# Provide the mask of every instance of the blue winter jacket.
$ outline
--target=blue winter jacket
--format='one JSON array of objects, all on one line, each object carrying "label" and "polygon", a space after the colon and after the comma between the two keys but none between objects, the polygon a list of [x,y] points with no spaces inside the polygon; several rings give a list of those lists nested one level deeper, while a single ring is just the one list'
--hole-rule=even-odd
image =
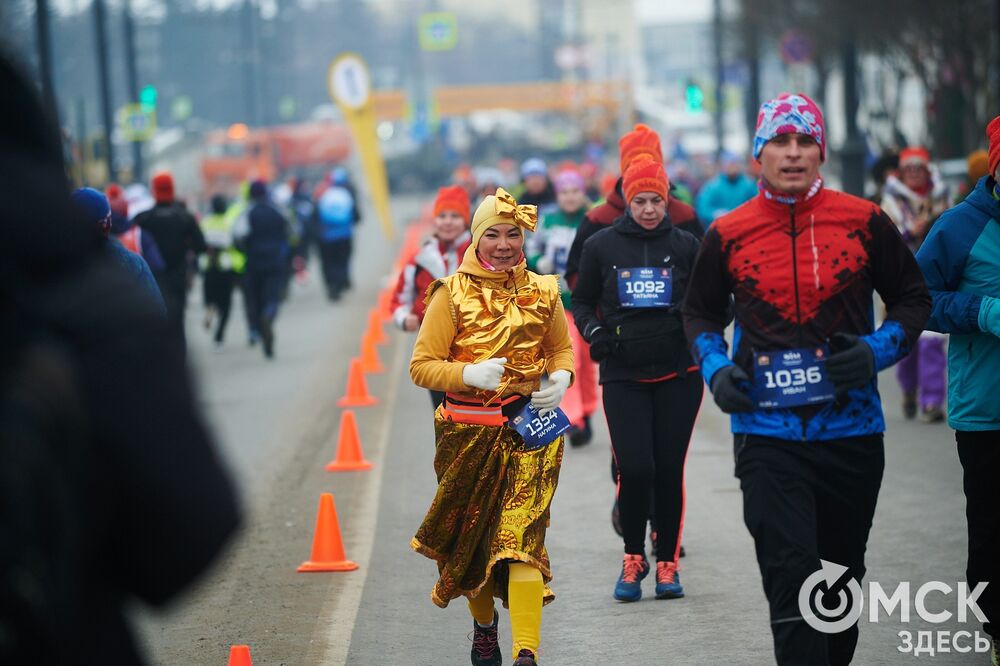
[{"label": "blue winter jacket", "polygon": [[127,249],[116,239],[108,238],[106,246],[106,251],[120,266],[126,270],[140,288],[155,305],[160,313],[166,316],[166,307],[159,287],[145,259]]},{"label": "blue winter jacket", "polygon": [[956,430],[969,431],[1000,430],[1000,337],[984,331],[986,318],[993,308],[1000,308],[1000,203],[994,194],[995,183],[991,177],[983,177],[964,201],[942,215],[935,223],[916,256],[933,298],[932,315],[927,325],[928,329],[951,334],[948,363],[949,381],[948,395],[949,425]]},{"label": "blue winter jacket", "polygon": [[289,224],[282,214],[269,202],[259,201],[253,205],[248,214],[249,233],[242,242],[247,259],[247,270],[258,272],[281,272],[286,270],[290,248],[288,238]]},{"label": "blue winter jacket", "polygon": [[695,206],[697,215],[706,229],[718,217],[733,210],[754,197],[758,191],[756,183],[742,173],[734,182],[727,178],[725,174],[720,173],[704,185],[696,197]]},{"label": "blue winter jacket", "polygon": [[357,219],[357,208],[356,201],[348,188],[342,186],[332,185],[320,197],[317,203],[317,213],[319,221],[319,230],[321,241],[325,243],[343,240],[351,237],[353,233],[353,227]]}]

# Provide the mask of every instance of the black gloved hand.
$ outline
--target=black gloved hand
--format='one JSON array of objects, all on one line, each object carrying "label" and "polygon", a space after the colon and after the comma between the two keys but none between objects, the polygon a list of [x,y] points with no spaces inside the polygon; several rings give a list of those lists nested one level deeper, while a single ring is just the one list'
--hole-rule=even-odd
[{"label": "black gloved hand", "polygon": [[717,405],[727,414],[742,412],[749,412],[754,410],[754,402],[746,392],[739,385],[744,382],[749,383],[749,378],[743,369],[736,365],[729,365],[717,371],[712,379],[711,386],[713,397]]},{"label": "black gloved hand", "polygon": [[867,385],[875,375],[875,362],[873,350],[859,336],[843,333],[836,333],[830,340],[831,355],[826,362],[826,373],[838,394]]},{"label": "black gloved hand", "polygon": [[604,359],[613,354],[615,347],[615,343],[614,336],[606,329],[602,327],[597,329],[591,334],[589,342],[589,351],[591,359],[595,362],[600,362]]}]

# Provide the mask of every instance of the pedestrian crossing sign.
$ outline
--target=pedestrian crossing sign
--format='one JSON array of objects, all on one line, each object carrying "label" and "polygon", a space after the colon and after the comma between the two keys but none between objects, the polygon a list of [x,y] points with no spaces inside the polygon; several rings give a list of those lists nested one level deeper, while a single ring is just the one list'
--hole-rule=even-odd
[{"label": "pedestrian crossing sign", "polygon": [[151,139],[156,129],[156,115],[155,110],[139,104],[128,104],[120,108],[118,114],[118,124],[121,132],[126,141],[135,142],[142,142]]},{"label": "pedestrian crossing sign", "polygon": [[429,12],[421,15],[419,19],[419,40],[421,49],[425,51],[444,51],[451,50],[456,46],[458,39],[458,29],[456,16],[449,12]]}]

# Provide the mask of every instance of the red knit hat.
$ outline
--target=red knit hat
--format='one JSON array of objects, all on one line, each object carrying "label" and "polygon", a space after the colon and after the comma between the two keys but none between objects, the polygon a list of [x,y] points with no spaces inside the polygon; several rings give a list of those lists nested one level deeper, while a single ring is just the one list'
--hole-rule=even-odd
[{"label": "red knit hat", "polygon": [[453,211],[458,213],[465,221],[468,226],[471,215],[471,206],[469,196],[465,189],[460,186],[456,185],[440,188],[434,203],[433,212],[435,216],[439,215],[445,211]]},{"label": "red knit hat", "polygon": [[169,203],[173,202],[175,197],[173,176],[168,172],[159,172],[152,177],[151,182],[151,188],[154,199],[157,203]]},{"label": "red knit hat", "polygon": [[990,175],[993,176],[1000,161],[1000,116],[996,116],[988,125],[986,130],[986,134],[989,141],[989,165]]},{"label": "red knit hat", "polygon": [[919,146],[910,146],[900,151],[899,158],[899,165],[901,168],[909,164],[920,164],[927,166],[930,162],[930,155],[927,149]]},{"label": "red knit hat", "polygon": [[659,137],[657,133],[644,124],[636,124],[633,130],[623,135],[619,141],[620,163],[620,172],[624,173],[632,161],[640,156],[644,156],[654,161],[662,163],[663,155]]},{"label": "red knit hat", "polygon": [[106,186],[104,193],[107,198],[113,214],[122,217],[126,217],[128,210],[128,203],[124,196],[124,192],[120,185],[116,183],[111,183]]},{"label": "red knit hat", "polygon": [[647,158],[643,158],[632,162],[623,175],[623,191],[626,202],[631,202],[634,196],[642,192],[653,192],[661,195],[664,199],[668,199],[669,181],[662,163]]},{"label": "red knit hat", "polygon": [[109,183],[105,189],[105,194],[108,199],[123,197],[124,195],[123,191],[120,185],[116,183]]}]

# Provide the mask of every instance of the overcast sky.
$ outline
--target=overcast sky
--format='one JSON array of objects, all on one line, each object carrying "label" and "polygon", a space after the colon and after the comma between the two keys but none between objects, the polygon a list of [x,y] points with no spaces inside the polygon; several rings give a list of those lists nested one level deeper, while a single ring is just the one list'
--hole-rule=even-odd
[{"label": "overcast sky", "polygon": [[711,17],[712,0],[635,0],[636,16],[639,21],[644,23],[649,22],[659,23],[666,22],[687,22],[693,20],[707,20]]}]

